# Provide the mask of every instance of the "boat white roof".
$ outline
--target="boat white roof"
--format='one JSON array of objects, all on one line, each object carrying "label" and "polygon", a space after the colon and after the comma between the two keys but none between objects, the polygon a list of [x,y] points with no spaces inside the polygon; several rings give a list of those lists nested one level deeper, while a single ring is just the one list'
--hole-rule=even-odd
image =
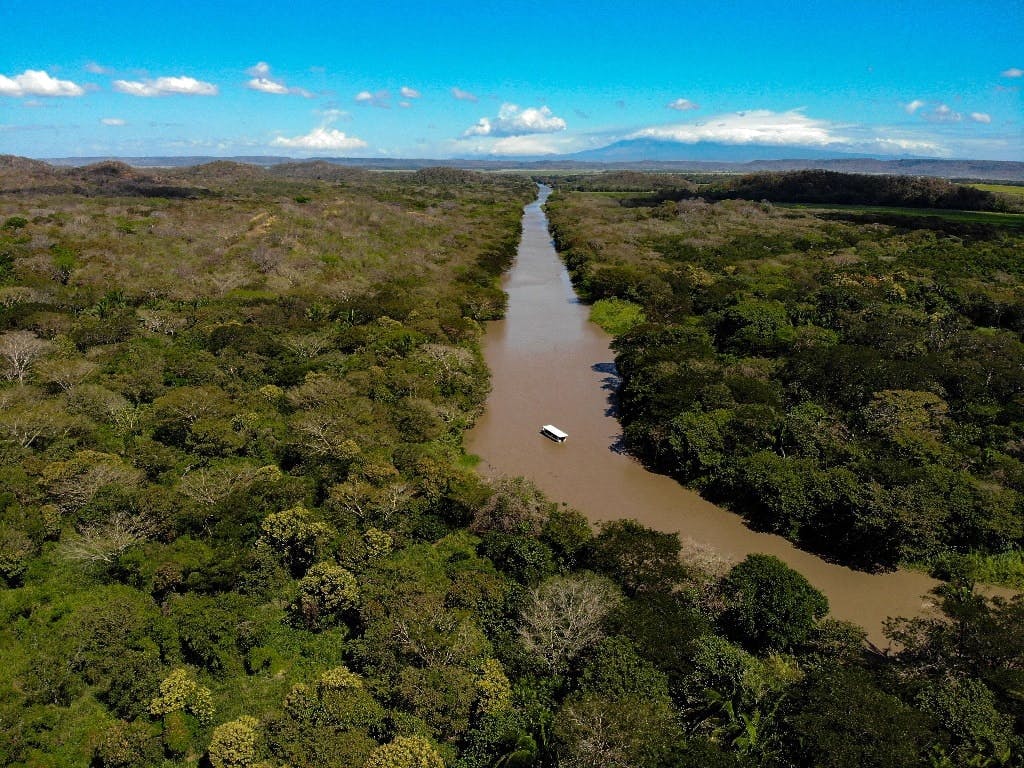
[{"label": "boat white roof", "polygon": [[542,427],[542,430],[560,438],[567,438],[569,434],[551,424],[547,424]]}]

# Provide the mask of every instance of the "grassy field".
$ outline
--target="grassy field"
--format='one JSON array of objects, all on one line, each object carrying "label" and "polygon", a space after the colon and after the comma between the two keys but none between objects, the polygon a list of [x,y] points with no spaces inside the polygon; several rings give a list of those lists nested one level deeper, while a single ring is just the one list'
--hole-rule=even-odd
[{"label": "grassy field", "polygon": [[1001,193],[1019,196],[1024,196],[1024,185],[996,184],[971,184],[972,187],[983,190],[995,193]]},{"label": "grassy field", "polygon": [[968,211],[899,207],[830,204],[824,205],[797,203],[775,203],[780,207],[808,210],[829,210],[846,211],[870,214],[896,215],[921,218],[926,217],[940,218],[952,221],[991,224],[1007,226],[1024,226],[1024,214],[980,211]]}]

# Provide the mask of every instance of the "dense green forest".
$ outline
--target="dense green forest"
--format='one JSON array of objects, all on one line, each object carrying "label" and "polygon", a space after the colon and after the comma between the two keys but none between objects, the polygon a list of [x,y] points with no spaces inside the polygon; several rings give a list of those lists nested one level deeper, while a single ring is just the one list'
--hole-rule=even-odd
[{"label": "dense green forest", "polygon": [[866,206],[901,206],[923,208],[989,211],[1004,210],[1017,201],[990,191],[929,177],[846,174],[821,170],[808,170],[791,172],[765,172],[732,177],[709,184],[701,192],[702,196],[713,199],[740,199],[788,203],[844,204]]},{"label": "dense green forest", "polygon": [[610,193],[639,192],[650,194],[621,196],[621,205],[653,207],[663,202],[700,198],[709,201],[740,199],[762,202],[851,206],[1021,213],[1024,209],[1020,186],[987,184],[962,184],[934,177],[842,173],[823,170],[802,170],[785,172],[730,173],[609,171],[601,172],[540,175],[538,179],[561,190]]},{"label": "dense green forest", "polygon": [[[535,193],[525,179],[441,169],[381,174],[311,163],[264,170],[225,163],[153,174],[113,163],[58,171],[31,161],[0,159],[0,765],[25,766],[291,768],[619,768],[1020,765],[1024,747],[1024,602],[981,598],[962,577],[940,590],[935,616],[890,623],[898,655],[867,648],[861,629],[827,618],[827,601],[801,576],[770,556],[754,555],[728,569],[681,561],[679,538],[620,520],[593,531],[582,514],[548,500],[523,479],[482,480],[462,449],[462,433],[480,411],[489,385],[479,346],[483,323],[505,309],[497,278],[514,257],[521,208]],[[794,278],[793,295],[813,296],[810,268],[787,273],[788,236],[774,231],[800,222],[804,258],[861,226],[733,202],[632,208],[583,196],[553,203],[565,247],[570,211],[588,226],[572,268],[592,298],[621,297],[608,314],[633,329],[622,337],[624,366],[634,442],[646,396],[680,404],[673,368],[689,364],[718,383],[719,434],[752,436],[714,449],[767,467],[753,491],[764,499],[777,462],[805,461],[785,478],[836,472],[853,488],[860,465],[830,460],[870,448],[903,473],[953,478],[964,510],[991,509],[972,494],[1005,500],[1005,520],[1017,513],[1013,397],[901,388],[875,406],[880,421],[866,444],[841,412],[806,405],[778,444],[755,443],[766,423],[787,423],[786,390],[768,374],[784,365],[783,350],[836,350],[843,326],[809,322],[816,303],[790,318],[782,285]],[[988,254],[933,277],[985,315],[937,316],[934,327],[955,377],[1011,389],[1004,370],[1020,364],[1014,262],[1000,236],[962,245]],[[921,295],[917,265],[886,281],[870,272],[901,244],[921,242],[919,261],[945,234],[895,233],[871,224],[866,244],[833,245],[837,316],[878,296]],[[983,515],[966,530],[990,549],[1020,533]],[[734,283],[748,279],[777,292],[749,298],[755,324],[726,300]],[[722,304],[704,313],[679,302],[692,283]],[[914,354],[919,317],[907,299],[900,343]],[[628,218],[663,251],[617,238]],[[798,381],[809,390],[829,369],[806,362]],[[679,236],[689,214],[706,244]],[[844,393],[867,384],[832,376]],[[980,374],[967,350],[986,349]],[[798,482],[784,496],[800,500]]]},{"label": "dense green forest", "polygon": [[638,206],[634,198],[575,193],[554,196],[548,206],[557,242],[581,292],[606,316],[631,311],[614,344],[623,381],[619,403],[628,443],[650,462],[742,512],[755,526],[780,533],[811,549],[860,568],[892,567],[902,562],[927,562],[947,571],[970,567],[986,578],[1020,579],[1024,527],[1024,355],[1023,230],[1019,227],[906,217],[882,225],[873,216],[781,208],[765,203],[695,199]]}]

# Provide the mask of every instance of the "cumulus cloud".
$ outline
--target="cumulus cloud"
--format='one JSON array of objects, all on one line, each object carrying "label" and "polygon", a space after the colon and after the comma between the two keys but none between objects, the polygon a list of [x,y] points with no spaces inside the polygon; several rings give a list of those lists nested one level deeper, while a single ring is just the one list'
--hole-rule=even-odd
[{"label": "cumulus cloud", "polygon": [[905,105],[904,109],[907,114],[913,114],[918,111],[921,107],[925,106],[926,102],[922,100],[915,99]]},{"label": "cumulus cloud", "polygon": [[72,81],[56,79],[43,70],[26,70],[22,73],[11,77],[0,74],[0,96],[22,97],[27,96],[69,97],[83,96],[85,89]]},{"label": "cumulus cloud", "polygon": [[421,92],[413,88],[406,86],[402,86],[400,90],[400,94],[403,98],[408,99],[416,99],[421,97]]},{"label": "cumulus cloud", "polygon": [[630,134],[627,139],[645,138],[691,144],[703,141],[737,145],[754,144],[777,146],[795,145],[822,146],[838,143],[845,143],[845,139],[835,134],[828,122],[808,117],[799,110],[776,112],[765,110],[753,110],[723,115],[700,122],[649,127]]},{"label": "cumulus cloud", "polygon": [[103,118],[99,121],[104,125],[109,126],[122,126],[126,125],[126,120],[119,118],[107,117],[109,118]]},{"label": "cumulus cloud", "polygon": [[390,93],[386,90],[381,90],[374,92],[363,90],[356,94],[354,100],[358,103],[365,106],[371,106],[386,109],[390,108]]},{"label": "cumulus cloud", "polygon": [[525,108],[521,110],[516,104],[506,103],[501,106],[498,116],[494,118],[481,118],[478,123],[465,131],[463,136],[487,136],[502,137],[546,133],[554,133],[565,130],[566,126],[565,120],[552,114],[551,110],[546,106]]},{"label": "cumulus cloud", "polygon": [[113,84],[115,90],[119,92],[134,96],[147,97],[154,97],[178,94],[187,95],[213,96],[218,94],[218,86],[186,76],[173,76],[137,81],[115,80]]},{"label": "cumulus cloud", "polygon": [[458,87],[453,87],[451,90],[451,94],[455,99],[463,101],[476,102],[478,101],[478,97],[474,94],[468,91],[466,91]]},{"label": "cumulus cloud", "polygon": [[991,123],[991,117],[988,113],[978,112],[974,112],[970,113],[970,120],[978,123],[989,124]]},{"label": "cumulus cloud", "polygon": [[112,74],[113,70],[96,62],[91,61],[84,64],[84,69],[91,74],[106,75]]},{"label": "cumulus cloud", "polygon": [[284,95],[289,93],[289,88],[279,81],[261,77],[251,79],[246,83],[246,87],[250,89],[266,93],[278,95]]},{"label": "cumulus cloud", "polygon": [[1002,77],[1013,78],[1019,78],[1024,76],[1024,69],[1013,67],[1001,72]]},{"label": "cumulus cloud", "polygon": [[321,126],[314,129],[308,134],[291,138],[280,136],[274,139],[273,145],[283,147],[307,150],[330,150],[334,151],[360,149],[367,147],[367,143],[361,139],[347,135],[343,132],[326,126]]},{"label": "cumulus cloud", "polygon": [[699,105],[685,98],[677,98],[666,105],[667,108],[678,111],[690,111],[699,109]]},{"label": "cumulus cloud", "polygon": [[281,136],[274,139],[272,145],[277,146],[304,150],[325,151],[344,151],[368,147],[367,142],[331,127],[334,122],[348,116],[346,112],[336,109],[329,109],[322,112],[323,120],[320,125],[305,135],[290,138]]},{"label": "cumulus cloud", "polygon": [[270,65],[261,61],[245,71],[252,78],[246,84],[247,88],[265,93],[276,95],[297,95],[307,98],[312,98],[313,94],[301,88],[295,87],[288,87],[283,80],[272,76]]}]

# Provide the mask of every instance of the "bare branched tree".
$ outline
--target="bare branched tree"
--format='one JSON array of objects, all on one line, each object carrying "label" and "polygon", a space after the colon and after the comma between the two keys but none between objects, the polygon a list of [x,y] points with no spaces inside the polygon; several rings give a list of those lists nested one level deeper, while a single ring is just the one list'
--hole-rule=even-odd
[{"label": "bare branched tree", "polygon": [[46,488],[56,504],[65,512],[74,512],[89,502],[101,488],[114,484],[131,488],[139,485],[144,477],[143,472],[125,463],[115,456],[92,451],[82,451],[72,461],[55,463],[47,467]]},{"label": "bare branched tree", "polygon": [[246,464],[232,464],[200,469],[185,473],[178,485],[178,492],[195,502],[209,506],[215,505],[226,498],[236,489],[247,487],[261,477],[270,477],[276,472],[276,467],[257,467]]},{"label": "bare branched tree", "polygon": [[471,370],[474,360],[472,353],[464,348],[432,343],[423,345],[418,354],[432,367],[432,377],[436,385],[443,386],[454,382]]},{"label": "bare branched tree", "polygon": [[316,455],[327,456],[344,460],[349,460],[359,453],[359,447],[348,435],[348,419],[338,414],[325,410],[316,410],[298,414],[292,419],[291,426],[298,441],[304,448]]},{"label": "bare branched tree", "polygon": [[154,522],[144,514],[136,512],[116,512],[105,520],[81,526],[76,536],[65,541],[62,546],[62,551],[67,559],[95,564],[108,564],[114,562],[118,557],[129,549],[148,540],[155,535],[157,528]]},{"label": "bare branched tree", "polygon": [[0,395],[0,439],[10,440],[23,448],[28,448],[39,440],[54,440],[66,435],[76,427],[77,423],[67,415],[65,411],[52,401],[41,398],[34,400],[29,399],[34,390],[30,387],[16,387]]},{"label": "bare branched tree", "polygon": [[63,392],[69,392],[92,376],[100,368],[97,364],[83,358],[53,358],[40,361],[36,368],[36,378],[44,382],[57,385]]},{"label": "bare branched tree", "polygon": [[20,330],[0,334],[0,356],[6,363],[6,378],[23,382],[33,364],[46,353],[50,346],[48,342],[39,338],[33,332]]},{"label": "bare branched tree", "polygon": [[7,307],[11,307],[21,303],[26,303],[39,299],[39,292],[31,288],[20,286],[7,286],[0,288],[0,306]]},{"label": "bare branched tree", "polygon": [[147,331],[159,334],[173,336],[188,324],[187,318],[174,312],[160,310],[140,309],[136,311],[140,322]]},{"label": "bare branched tree", "polygon": [[539,534],[553,507],[540,490],[530,481],[522,477],[501,477],[493,484],[494,492],[487,501],[476,510],[470,529],[475,533],[499,532],[535,536]]},{"label": "bare branched tree", "polygon": [[311,333],[313,334],[287,335],[282,341],[284,347],[300,358],[311,359],[319,355],[330,345],[331,337],[330,333]]},{"label": "bare branched tree", "polygon": [[572,659],[601,640],[605,635],[603,624],[605,618],[623,599],[619,588],[608,579],[592,574],[581,574],[572,576],[551,578],[532,591],[521,614],[520,640],[526,649],[542,656],[552,674],[564,670]]}]

